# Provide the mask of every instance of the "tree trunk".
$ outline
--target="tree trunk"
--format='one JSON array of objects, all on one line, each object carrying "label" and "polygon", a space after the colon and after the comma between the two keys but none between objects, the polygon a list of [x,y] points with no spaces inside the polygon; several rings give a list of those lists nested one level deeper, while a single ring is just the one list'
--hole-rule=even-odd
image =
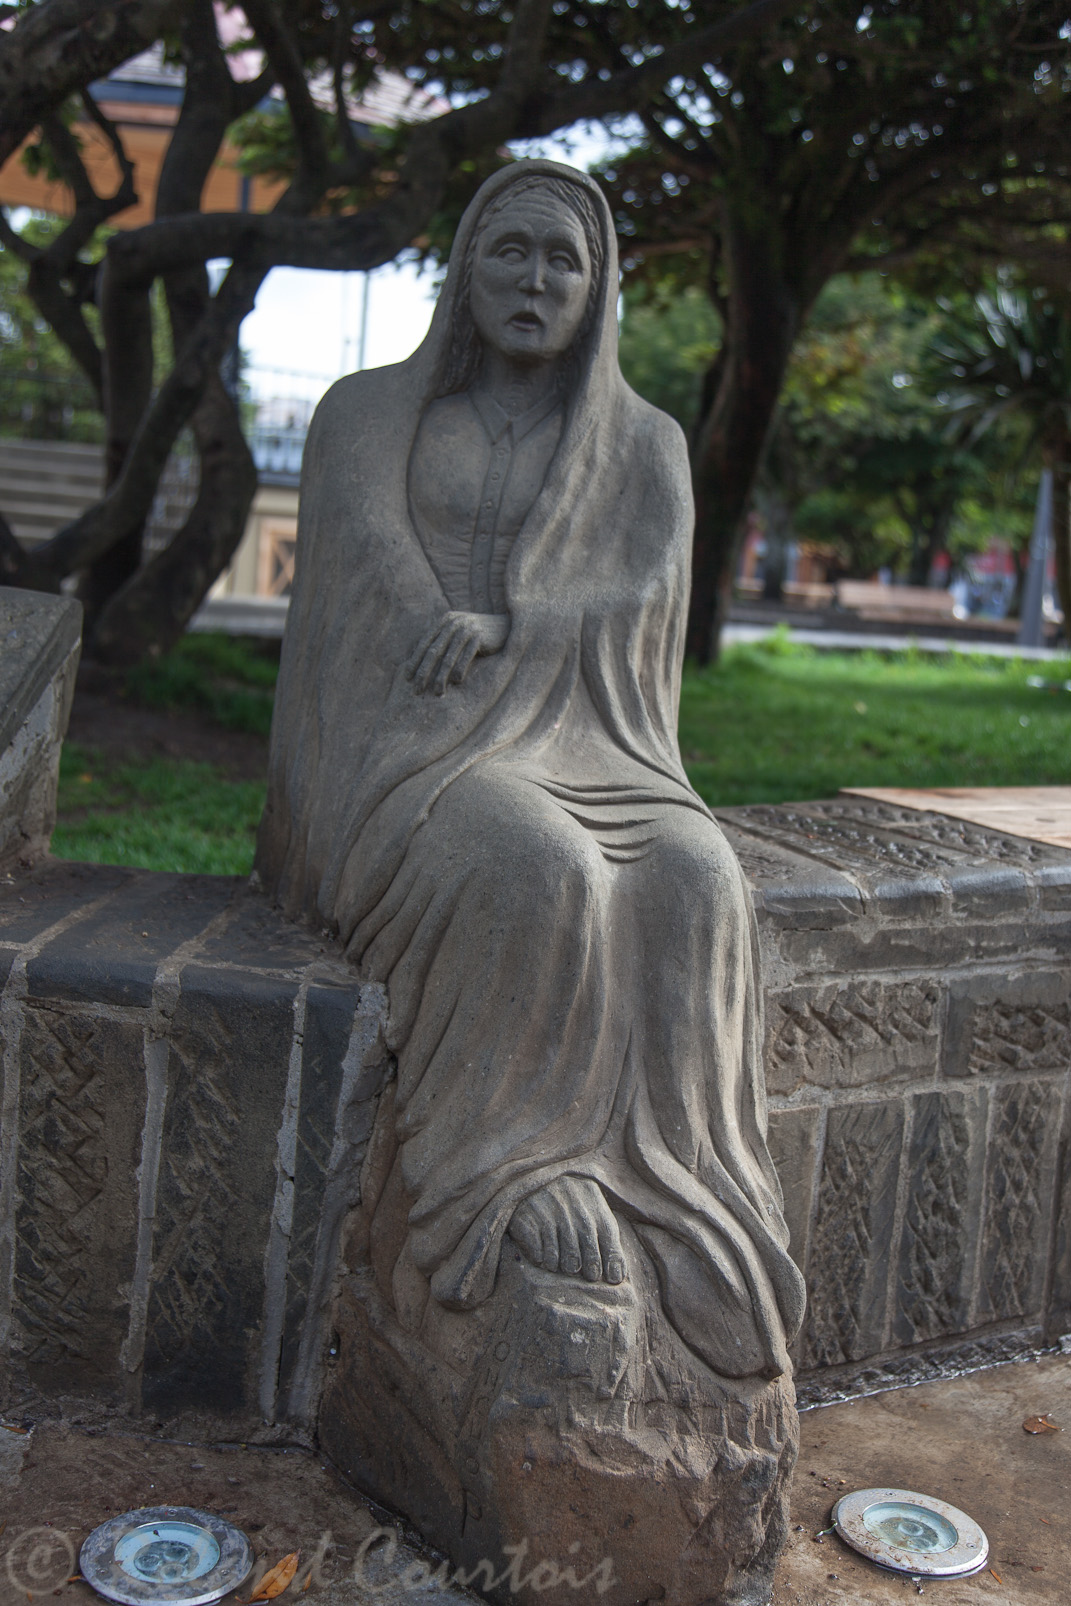
[{"label": "tree trunk", "polygon": [[[201,463],[199,495],[186,523],[157,558],[141,569],[144,521],[98,559],[87,575],[94,605],[87,612],[87,639],[95,656],[112,664],[128,663],[173,645],[239,542],[256,486],[256,472],[234,403],[213,374],[190,420]],[[179,119],[162,165],[156,196],[156,218],[198,212],[204,184],[219,154],[232,110],[232,80],[219,43],[211,0],[192,0],[182,33],[187,86]],[[108,300],[105,307],[108,484],[118,477],[150,401],[153,361],[150,287],[145,285]],[[163,275],[173,346],[178,361],[210,305],[208,275],[201,265]],[[126,369],[124,387],[107,383],[119,349]]]},{"label": "tree trunk", "polygon": [[[105,299],[100,310],[104,341],[103,398],[106,427],[105,458],[105,491],[111,490],[119,478],[151,401],[154,375],[151,292],[148,286],[128,289],[122,297]],[[82,572],[78,591],[85,610],[85,639],[90,639],[97,616],[106,603],[136,571],[141,561],[144,520],[137,522]]]},{"label": "tree trunk", "polygon": [[924,587],[928,585],[930,574],[937,556],[944,544],[954,509],[953,504],[938,513],[922,520],[917,514],[912,530],[911,550],[907,580],[908,585]]},{"label": "tree trunk", "polygon": [[125,665],[173,648],[219,573],[226,567],[240,541],[257,487],[257,470],[242,432],[236,406],[218,378],[212,380],[191,422],[202,468],[198,497],[187,521],[165,548],[136,573],[108,603],[98,618],[92,641],[93,656],[108,664]]},{"label": "tree trunk", "polygon": [[707,377],[693,451],[693,484],[697,503],[691,602],[685,650],[701,664],[715,658],[732,580],[740,530],[772,424],[789,357],[806,311],[803,298],[785,271],[785,251],[774,209],[766,206],[756,190],[724,220],[728,290],[724,342]]},{"label": "tree trunk", "polygon": [[1071,440],[1068,440],[1053,465],[1052,518],[1052,542],[1054,551],[1057,593],[1064,617],[1063,632],[1065,640],[1071,643]]}]

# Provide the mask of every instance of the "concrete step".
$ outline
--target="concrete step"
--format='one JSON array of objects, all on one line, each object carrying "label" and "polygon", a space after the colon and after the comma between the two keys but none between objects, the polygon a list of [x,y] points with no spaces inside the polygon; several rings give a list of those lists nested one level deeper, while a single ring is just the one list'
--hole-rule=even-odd
[{"label": "concrete step", "polygon": [[76,512],[96,501],[100,495],[100,487],[72,488],[64,486],[29,489],[23,485],[7,482],[0,470],[0,506],[10,521],[23,516],[33,518],[48,514],[54,509],[66,512],[72,510]]},{"label": "concrete step", "polygon": [[18,437],[1,437],[0,442],[0,458],[9,455],[42,459],[50,458],[71,463],[94,461],[103,462],[103,446],[97,443],[37,440]]},{"label": "concrete step", "polygon": [[102,446],[82,443],[7,439],[0,440],[0,508],[17,538],[30,548],[37,545],[74,520],[101,496],[104,476],[104,455]]},{"label": "concrete step", "polygon": [[46,493],[53,489],[67,489],[74,493],[97,494],[103,483],[103,467],[91,468],[81,473],[36,465],[0,461],[0,485],[30,494]]}]

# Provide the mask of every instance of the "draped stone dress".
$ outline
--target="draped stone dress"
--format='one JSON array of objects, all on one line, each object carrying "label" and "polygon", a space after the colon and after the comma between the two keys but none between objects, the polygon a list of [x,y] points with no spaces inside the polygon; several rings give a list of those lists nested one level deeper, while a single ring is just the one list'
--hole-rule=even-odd
[{"label": "draped stone dress", "polygon": [[[616,255],[606,204],[592,185],[605,245],[597,312],[559,406],[511,431],[467,395],[440,396],[460,271],[481,207],[519,172],[515,167],[489,181],[463,222],[429,336],[408,363],[343,379],[319,406],[306,449],[295,583],[272,734],[269,797],[259,842],[258,871],[286,910],[337,931],[362,976],[387,984],[397,1080],[380,1111],[363,1201],[367,1266],[388,1323],[439,1348],[446,1313],[485,1313],[519,1260],[505,1236],[516,1206],[558,1176],[592,1179],[623,1226],[629,1287],[649,1302],[646,1317],[719,1379],[779,1376],[802,1313],[802,1282],[788,1255],[779,1188],[766,1148],[756,937],[750,899],[734,856],[682,769],[676,735],[692,516],[687,455],[679,428],[626,387],[616,360]],[[415,647],[450,607],[509,614],[508,641],[441,696],[417,693],[405,670]],[[479,458],[464,486],[413,500],[411,464],[458,450]],[[624,1297],[562,1274],[534,1273],[544,1302]],[[485,529],[479,519],[501,449],[512,476]],[[518,165],[561,175],[552,163]]]}]

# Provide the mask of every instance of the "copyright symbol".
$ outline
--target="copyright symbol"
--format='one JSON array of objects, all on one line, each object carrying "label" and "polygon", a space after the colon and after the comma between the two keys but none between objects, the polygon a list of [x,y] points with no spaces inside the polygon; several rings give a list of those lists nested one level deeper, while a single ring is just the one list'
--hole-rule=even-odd
[{"label": "copyright symbol", "polygon": [[75,1570],[75,1547],[69,1536],[64,1532],[44,1527],[39,1527],[21,1532],[6,1551],[5,1562],[8,1579],[15,1588],[24,1591],[46,1591],[64,1583]]}]

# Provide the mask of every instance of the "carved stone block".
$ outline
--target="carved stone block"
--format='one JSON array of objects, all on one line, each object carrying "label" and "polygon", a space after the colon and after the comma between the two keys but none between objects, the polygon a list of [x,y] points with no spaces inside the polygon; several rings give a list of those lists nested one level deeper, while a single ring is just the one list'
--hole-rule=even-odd
[{"label": "carved stone block", "polygon": [[[564,1302],[551,1274],[534,1272],[512,1257],[503,1264],[502,1319],[484,1330],[464,1370],[427,1348],[423,1334],[399,1336],[372,1283],[348,1283],[338,1311],[340,1347],[320,1418],[320,1440],[338,1467],[364,1491],[411,1516],[427,1539],[448,1551],[466,1579],[490,1600],[533,1606],[570,1567],[582,1590],[574,1598],[624,1606],[655,1600],[668,1606],[758,1606],[770,1600],[771,1574],[786,1531],[781,1491],[795,1461],[797,1422],[787,1378],[721,1387],[643,1313],[644,1301],[658,1299],[656,1288],[602,1287],[594,1297],[580,1289]],[[353,1389],[353,1378],[376,1379],[376,1389]],[[456,1439],[464,1452],[455,1459],[442,1451]],[[533,1295],[542,1319],[528,1320]]]},{"label": "carved stone block", "polygon": [[27,967],[27,982],[31,996],[145,1007],[151,1004],[154,980],[161,961],[204,929],[227,904],[234,886],[220,877],[150,874],[128,879],[100,908],[70,927],[42,949]]},{"label": "carved stone block", "polygon": [[968,1323],[984,1174],[987,1097],[981,1089],[970,1092],[931,1092],[914,1099],[913,1122],[908,1155],[907,1202],[901,1245],[893,1336],[899,1343],[911,1344],[964,1330]]},{"label": "carved stone block", "polygon": [[770,1110],[768,1143],[784,1196],[784,1216],[790,1232],[790,1252],[799,1269],[805,1273],[810,1233],[810,1224],[820,1111],[813,1107]]},{"label": "carved stone block", "polygon": [[171,1402],[199,1398],[206,1406],[226,1410],[257,1397],[256,1375],[260,1361],[258,1334],[264,1315],[265,1249],[278,1181],[278,1136],[283,1117],[293,1034],[294,984],[240,971],[231,972],[191,966],[183,973],[180,997],[172,1025],[167,1094],[153,1242],[152,1286],[149,1301],[143,1398],[161,1410]]},{"label": "carved stone block", "polygon": [[135,1261],[138,1219],[138,1178],[144,1110],[143,1034],[140,1027],[89,1011],[28,1007],[22,1033],[18,1163],[17,1239],[13,1307],[18,1348],[30,1374],[40,1371],[50,1388],[94,1383],[112,1388],[117,1381],[119,1352],[128,1328],[127,1295]]},{"label": "carved stone block", "polygon": [[801,1365],[835,1365],[874,1353],[882,1346],[904,1118],[902,1104],[897,1100],[841,1106],[830,1111],[819,1188],[816,1222],[808,1262],[808,1311]]},{"label": "carved stone block", "polygon": [[296,1364],[315,1266],[317,1246],[324,1205],[324,1194],[337,1140],[338,1105],[343,1083],[344,1065],[360,994],[356,980],[351,987],[312,986],[308,991],[302,1045],[301,1079],[294,1166],[294,1200],[287,1261],[285,1318],[279,1370],[280,1393],[286,1388]]},{"label": "carved stone block", "polygon": [[907,981],[892,984],[876,980],[845,978],[822,987],[797,988],[767,997],[767,1086],[772,1093],[789,1094],[802,1084],[824,1087],[854,1087],[932,1074],[937,1067],[940,994],[935,982]]},{"label": "carved stone block", "polygon": [[136,877],[138,872],[121,867],[54,862],[40,867],[27,876],[20,877],[8,894],[0,899],[0,943],[14,948],[35,941],[47,928],[70,915],[89,902],[101,899]]},{"label": "carved stone block", "polygon": [[1034,971],[1018,973],[983,973],[956,981],[951,988],[943,1071],[949,1076],[973,1076],[1011,1071],[1028,1073],[1071,1071],[1071,972]]},{"label": "carved stone block", "polygon": [[977,1311],[980,1321],[1018,1317],[1036,1317],[1040,1313],[1051,1238],[1055,1164],[1059,1133],[1060,1091],[1051,1081],[1025,1080],[1011,1082],[993,1093],[994,1113],[991,1119],[982,1238],[982,1272]]},{"label": "carved stone block", "polygon": [[1046,1337],[1050,1342],[1071,1334],[1071,1107],[1065,1113],[1065,1129],[1058,1148],[1058,1172],[1054,1210],[1055,1222],[1055,1244],[1051,1306],[1048,1316]]}]

